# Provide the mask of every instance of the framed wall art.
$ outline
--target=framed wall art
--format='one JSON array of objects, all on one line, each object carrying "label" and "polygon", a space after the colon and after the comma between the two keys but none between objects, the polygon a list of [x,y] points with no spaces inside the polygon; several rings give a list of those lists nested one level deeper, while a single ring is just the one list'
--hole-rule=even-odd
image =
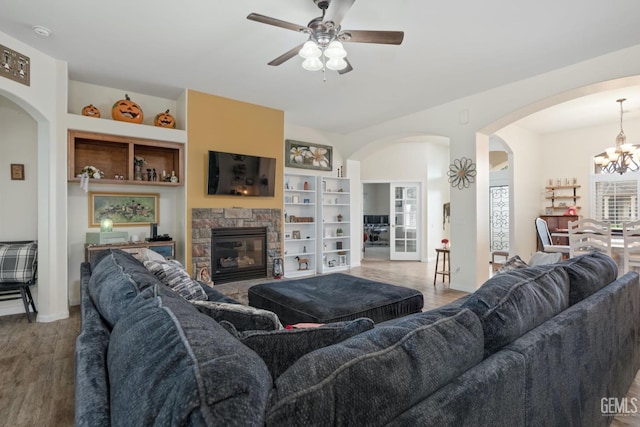
[{"label": "framed wall art", "polygon": [[159,223],[159,193],[126,193],[104,192],[89,192],[89,227],[99,227],[102,219],[111,219],[113,222],[113,226],[141,226],[148,225],[152,223]]},{"label": "framed wall art", "polygon": [[290,167],[328,171],[332,171],[333,158],[332,151],[332,147],[318,144],[311,143],[292,140],[285,140],[285,166]]}]

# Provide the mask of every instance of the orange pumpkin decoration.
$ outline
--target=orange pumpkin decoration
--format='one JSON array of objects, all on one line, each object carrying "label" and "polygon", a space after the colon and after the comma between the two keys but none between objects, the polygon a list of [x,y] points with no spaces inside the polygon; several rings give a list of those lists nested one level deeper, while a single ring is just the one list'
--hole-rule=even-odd
[{"label": "orange pumpkin decoration", "polygon": [[157,114],[154,119],[154,126],[169,128],[175,128],[176,126],[174,117],[170,114],[169,113],[170,109],[167,109],[166,112]]},{"label": "orange pumpkin decoration", "polygon": [[125,94],[125,99],[118,100],[114,104],[112,108],[112,117],[114,120],[135,123],[142,123],[144,116],[143,112],[140,106],[129,98],[128,94]]},{"label": "orange pumpkin decoration", "polygon": [[98,108],[90,104],[82,108],[82,115],[90,117],[100,118],[101,114]]}]

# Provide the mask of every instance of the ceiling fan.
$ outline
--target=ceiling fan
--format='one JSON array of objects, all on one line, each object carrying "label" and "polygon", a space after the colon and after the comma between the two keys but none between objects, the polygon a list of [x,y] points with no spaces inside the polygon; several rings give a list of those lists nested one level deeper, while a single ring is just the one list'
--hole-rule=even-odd
[{"label": "ceiling fan", "polygon": [[298,25],[274,18],[255,13],[248,14],[247,19],[303,33],[309,36],[308,41],[295,47],[268,63],[268,65],[277,66],[299,54],[304,58],[303,68],[312,71],[329,69],[336,70],[340,74],[344,74],[354,69],[346,58],[346,52],[340,42],[386,44],[401,45],[405,32],[396,31],[342,30],[341,23],[345,15],[353,5],[356,0],[313,0],[317,7],[322,10],[322,16],[313,19],[305,26]]}]

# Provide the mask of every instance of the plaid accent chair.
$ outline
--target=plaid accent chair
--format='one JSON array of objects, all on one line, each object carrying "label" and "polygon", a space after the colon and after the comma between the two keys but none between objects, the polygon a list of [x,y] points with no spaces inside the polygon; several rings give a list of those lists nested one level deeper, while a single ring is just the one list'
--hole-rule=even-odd
[{"label": "plaid accent chair", "polygon": [[31,306],[35,315],[37,312],[36,306],[29,287],[36,283],[37,277],[37,242],[33,241],[15,241],[13,242],[0,242],[0,301],[22,299],[29,323],[31,320],[31,314],[29,306]]}]

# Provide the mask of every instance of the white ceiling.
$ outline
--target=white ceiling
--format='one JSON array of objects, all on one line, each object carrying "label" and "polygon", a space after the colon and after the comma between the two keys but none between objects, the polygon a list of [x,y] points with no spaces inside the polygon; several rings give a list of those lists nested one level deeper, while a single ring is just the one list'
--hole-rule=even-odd
[{"label": "white ceiling", "polygon": [[[247,20],[245,16],[253,12],[304,25],[321,14],[312,0],[194,0],[179,2],[165,0],[96,2],[84,0],[0,0],[0,30],[49,55],[68,62],[70,79],[173,99],[186,88],[284,110],[287,122],[334,132],[345,133],[479,92],[640,43],[640,2],[636,0],[545,0],[521,2],[510,0],[461,0],[448,2],[431,0],[357,0],[341,24],[344,29],[381,30],[404,30],[405,36],[402,46],[347,43],[345,47],[354,70],[344,76],[328,70],[325,83],[321,73],[302,70],[300,58],[296,57],[277,67],[267,66],[268,62],[305,40],[305,36],[295,32]],[[33,25],[43,25],[52,31],[50,38],[41,38],[32,31]],[[616,116],[615,98],[607,97],[604,110]],[[548,122],[559,115],[549,113]]]}]

